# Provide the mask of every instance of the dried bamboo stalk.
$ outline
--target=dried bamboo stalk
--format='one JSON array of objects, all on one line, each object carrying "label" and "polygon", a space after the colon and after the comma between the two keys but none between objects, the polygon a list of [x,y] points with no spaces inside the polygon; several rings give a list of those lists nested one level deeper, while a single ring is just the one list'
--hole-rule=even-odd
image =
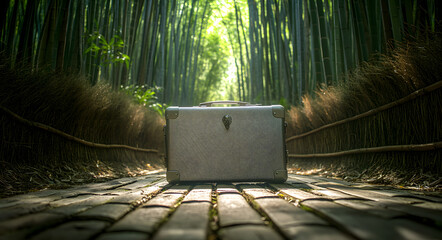
[{"label": "dried bamboo stalk", "polygon": [[411,145],[399,145],[387,146],[368,148],[363,148],[344,151],[329,153],[307,154],[288,154],[288,157],[295,158],[316,158],[337,157],[355,154],[371,153],[392,152],[416,151],[428,151],[440,149],[442,148],[442,142],[436,142],[434,143],[421,144]]},{"label": "dried bamboo stalk", "polygon": [[293,140],[302,138],[309,135],[331,127],[332,127],[346,123],[365,117],[373,115],[380,112],[399,105],[405,103],[418,97],[426,94],[436,90],[442,87],[442,80],[433,84],[418,90],[405,97],[393,102],[384,105],[361,114],[348,118],[332,123],[328,124],[307,132],[294,136],[287,138],[285,142],[289,142]]},{"label": "dried bamboo stalk", "polygon": [[125,145],[113,144],[105,144],[90,142],[76,137],[66,133],[47,125],[40,123],[28,120],[18,115],[6,108],[0,105],[0,109],[2,110],[14,119],[18,121],[23,124],[41,129],[54,134],[62,137],[68,140],[76,142],[84,145],[89,147],[110,149],[115,148],[126,149],[134,151],[152,153],[158,153],[158,150],[154,149],[147,149],[134,147]]}]

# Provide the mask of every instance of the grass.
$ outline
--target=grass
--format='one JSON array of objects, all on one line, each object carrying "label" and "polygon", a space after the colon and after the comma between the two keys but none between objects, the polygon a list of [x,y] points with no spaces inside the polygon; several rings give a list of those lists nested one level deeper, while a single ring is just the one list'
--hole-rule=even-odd
[{"label": "grass", "polygon": [[218,194],[216,191],[216,184],[212,184],[211,201],[211,207],[209,213],[209,235],[207,239],[217,239],[218,232],[219,228],[219,224],[218,207],[217,202],[218,198]]},{"label": "grass", "polygon": [[[121,144],[143,148],[163,149],[162,127],[165,121],[159,115],[133,102],[131,98],[123,93],[112,90],[110,86],[100,83],[93,86],[89,84],[86,78],[78,75],[46,71],[35,72],[26,67],[12,68],[7,58],[0,56],[0,105],[29,120],[45,124],[87,141],[106,144]],[[0,116],[1,131],[0,148],[0,192],[7,195],[52,186],[62,187],[67,185],[125,176],[138,175],[144,171],[162,166],[162,161],[157,154],[140,153],[128,150],[116,149],[109,150],[92,148],[66,140],[41,130],[20,124],[2,112]]]},{"label": "grass", "polygon": [[[338,86],[318,90],[314,96],[304,96],[302,107],[292,107],[288,114],[288,137],[307,132],[327,124],[363,113],[375,108],[397,100],[417,90],[442,80],[442,40],[439,34],[434,34],[431,40],[404,43],[388,56],[380,56],[379,60],[365,63],[345,77],[345,81]],[[439,109],[442,105],[442,91],[439,89],[406,103],[376,114],[344,124],[326,129],[288,143],[288,149],[290,153],[325,153],[342,151],[354,149],[395,145],[420,144],[442,141],[442,113]],[[364,154],[345,157],[306,160],[300,159],[292,159],[288,162],[291,168],[301,168],[305,171],[314,168],[319,168],[325,171],[337,172],[344,177],[350,172],[364,173],[358,179],[378,179],[381,183],[392,184],[424,185],[424,181],[430,182],[437,180],[442,172],[441,150],[421,152],[391,152],[375,154]],[[419,175],[420,180],[414,176]]]}]

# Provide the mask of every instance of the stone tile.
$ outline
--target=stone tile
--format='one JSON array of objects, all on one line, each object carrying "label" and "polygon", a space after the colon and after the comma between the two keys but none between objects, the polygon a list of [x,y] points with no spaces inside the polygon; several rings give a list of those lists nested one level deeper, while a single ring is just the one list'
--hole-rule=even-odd
[{"label": "stone tile", "polygon": [[184,186],[180,187],[175,187],[167,190],[159,194],[150,200],[145,204],[144,203],[143,207],[165,207],[172,208],[180,198],[182,198],[189,188],[189,186]]},{"label": "stone tile", "polygon": [[33,230],[31,229],[23,229],[23,230],[11,232],[4,234],[0,234],[0,240],[17,240],[28,239],[27,235],[28,236],[30,236],[32,234]]},{"label": "stone tile", "polygon": [[362,184],[360,183],[350,182],[343,180],[328,177],[314,176],[304,176],[307,177],[311,177],[311,178],[316,180],[320,183],[322,183],[329,182],[343,185],[348,186],[357,186]]},{"label": "stone tile", "polygon": [[28,228],[39,228],[57,223],[63,220],[65,217],[59,214],[39,212],[39,213],[30,214],[26,215],[16,218],[8,220],[2,221],[0,223],[0,234],[3,234],[9,232],[23,229]]},{"label": "stone tile", "polygon": [[355,186],[347,185],[342,184],[333,182],[320,182],[313,185],[324,188],[350,188],[361,189],[370,190],[377,189],[377,187],[373,185],[367,184],[360,184]]},{"label": "stone tile", "polygon": [[6,208],[14,206],[19,204],[21,202],[17,199],[0,199],[0,211],[1,209],[2,208]]},{"label": "stone tile", "polygon": [[280,240],[285,239],[271,228],[266,226],[255,226],[237,226],[225,228],[219,231],[220,239],[225,240],[249,240],[263,239]]},{"label": "stone tile", "polygon": [[423,193],[409,190],[397,189],[374,189],[370,191],[395,199],[399,198],[403,198],[412,200],[417,201],[421,200],[425,201],[436,202],[442,203],[442,197],[424,195]]},{"label": "stone tile", "polygon": [[306,184],[305,182],[297,180],[298,179],[288,178],[285,183],[297,186],[298,185],[302,185]]},{"label": "stone tile", "polygon": [[101,190],[103,191],[97,190],[92,191],[81,189],[72,189],[72,190],[63,194],[61,198],[64,199],[69,198],[73,198],[85,195],[101,195],[100,193],[104,191],[108,192],[112,190]]},{"label": "stone tile", "polygon": [[288,174],[288,177],[286,181],[288,183],[294,184],[301,183],[306,183],[303,181],[301,181],[293,177],[298,176],[294,174]]},{"label": "stone tile", "polygon": [[[392,220],[388,220],[371,215],[366,212],[360,211],[345,207],[329,201],[312,200],[302,201],[302,205],[310,208],[331,220],[340,226],[341,229],[348,229],[346,230],[358,238],[365,239],[409,239],[404,237],[404,234],[401,226]],[[408,235],[413,236],[420,233],[414,231],[413,229],[408,229]]]},{"label": "stone tile", "polygon": [[20,202],[18,201],[14,201],[12,202],[4,203],[0,203],[0,213],[2,210],[2,208],[8,208],[13,207],[20,204]]},{"label": "stone tile", "polygon": [[[288,185],[292,188],[304,190],[312,190],[321,188],[316,185],[308,183],[302,182],[298,182],[286,181],[285,185],[286,184]],[[282,186],[285,184],[273,184],[276,186]]]},{"label": "stone tile", "polygon": [[190,239],[195,240],[199,239],[204,240],[207,238],[208,231],[209,217],[209,211],[211,204],[208,202],[188,202],[186,203],[182,203],[173,214],[168,222],[163,225],[153,239],[178,239]]},{"label": "stone tile", "polygon": [[264,224],[263,220],[262,220],[260,215],[249,205],[242,195],[233,193],[224,193],[218,195],[218,201],[217,199],[218,209],[219,223],[221,227],[242,224]]},{"label": "stone tile", "polygon": [[27,199],[20,200],[20,203],[27,204],[44,204],[52,202],[58,200],[62,198],[62,195],[52,195],[50,196],[41,197],[29,198],[25,198]]},{"label": "stone tile", "polygon": [[216,191],[218,194],[227,193],[239,193],[239,192],[233,185],[227,184],[218,184],[216,187]]},{"label": "stone tile", "polygon": [[414,204],[413,206],[418,207],[429,209],[437,210],[442,211],[442,203],[423,202],[423,203]]},{"label": "stone tile", "polygon": [[250,196],[256,199],[263,198],[279,198],[279,196],[273,193],[266,190],[266,189],[263,189],[259,190],[246,190],[243,192]]},{"label": "stone tile", "polygon": [[161,169],[159,170],[155,170],[143,176],[139,176],[142,177],[149,178],[156,177],[160,177],[164,178],[166,177],[166,173],[165,169]]},{"label": "stone tile", "polygon": [[242,191],[248,195],[254,198],[254,199],[259,198],[278,198],[278,196],[267,189],[266,188],[259,185],[254,185],[251,184],[247,185],[241,185],[239,186]]},{"label": "stone tile", "polygon": [[144,193],[140,191],[136,191],[134,192],[129,192],[125,194],[120,195],[115,197],[111,200],[110,199],[109,203],[115,203],[128,204],[137,203],[135,202],[140,201],[146,196],[142,194]]},{"label": "stone tile", "polygon": [[272,221],[275,224],[280,228],[298,225],[309,225],[313,224],[318,225],[328,225],[326,222],[312,213],[304,210],[291,204],[284,200],[279,198],[263,198],[254,200],[265,213]]},{"label": "stone tile", "polygon": [[326,188],[316,185],[318,184],[308,183],[296,183],[298,184],[288,183],[291,185],[295,188],[306,190],[322,190],[326,189]]},{"label": "stone tile", "polygon": [[168,185],[169,185],[169,183],[166,179],[165,177],[160,177],[162,178],[156,178],[156,179],[152,186],[157,186],[162,187]]},{"label": "stone tile", "polygon": [[162,189],[164,187],[168,185],[169,185],[169,184],[166,179],[162,179],[154,183],[150,186],[145,187],[147,188],[151,188],[154,187]]},{"label": "stone tile", "polygon": [[88,205],[84,205],[70,204],[72,205],[68,205],[51,209],[50,209],[44,212],[52,213],[61,214],[65,216],[72,216],[81,213],[93,207]]},{"label": "stone tile", "polygon": [[162,207],[151,207],[147,208],[139,208],[131,212],[124,217],[109,228],[108,231],[136,231],[148,233],[152,233],[155,229],[158,224],[168,215],[170,209]]},{"label": "stone tile", "polygon": [[373,206],[369,204],[367,204],[367,201],[363,200],[335,200],[334,202],[341,205],[358,210],[363,211],[365,211],[370,214],[373,215],[388,219],[407,216],[406,215],[408,214],[402,212],[384,208],[380,207]]},{"label": "stone tile", "polygon": [[106,205],[101,205],[90,209],[77,215],[79,218],[94,219],[110,221],[114,222],[115,221],[119,219],[131,210],[131,206],[126,204],[104,204]]},{"label": "stone tile", "polygon": [[211,203],[203,202],[187,202],[181,204],[175,211],[168,222],[165,224],[164,228],[173,228],[194,229],[204,229],[208,226],[209,216],[209,211],[211,207]]},{"label": "stone tile", "polygon": [[7,208],[1,208],[0,211],[0,221],[2,221],[18,217],[23,215],[28,214],[39,212],[49,208],[49,204],[42,204],[38,203],[30,204],[24,204],[20,203],[20,204]]},{"label": "stone tile", "polygon": [[419,239],[442,239],[442,230],[439,224],[439,228],[432,228],[432,227],[417,223],[407,219],[394,219],[390,220],[393,226],[394,226],[393,230],[401,237],[396,239],[408,239],[412,240]]},{"label": "stone tile", "polygon": [[48,189],[50,190],[43,190],[29,193],[18,195],[9,198],[11,199],[15,199],[20,200],[29,199],[42,198],[57,195],[62,195],[60,194],[66,192],[66,190],[54,190]]},{"label": "stone tile", "polygon": [[166,173],[165,171],[161,173],[151,174],[144,176],[146,178],[153,178],[162,179],[166,179]]},{"label": "stone tile", "polygon": [[133,191],[125,189],[117,188],[118,189],[108,190],[98,191],[93,194],[101,195],[118,196],[133,192]]},{"label": "stone tile", "polygon": [[348,182],[344,180],[334,178],[324,177],[312,175],[305,175],[289,174],[288,177],[289,180],[294,180],[300,182],[308,183],[316,185],[319,185],[328,183],[340,185],[345,186],[356,186],[365,185],[361,183],[349,182]]},{"label": "stone tile", "polygon": [[91,193],[99,191],[116,189],[117,188],[136,182],[136,179],[132,178],[120,178],[122,179],[117,179],[105,182],[99,183],[95,183],[83,185],[74,190],[81,192]]},{"label": "stone tile", "polygon": [[374,201],[385,200],[393,200],[397,202],[406,203],[412,203],[416,201],[412,199],[398,198],[394,198],[385,194],[381,194],[379,191],[375,191],[371,189],[363,189],[357,188],[338,185],[333,185],[327,184],[329,185],[323,185],[321,186],[325,186],[329,189],[340,192],[357,197]]},{"label": "stone tile", "polygon": [[97,195],[86,199],[87,200],[82,201],[79,203],[77,204],[89,206],[94,206],[101,205],[107,203],[117,196],[107,195]]},{"label": "stone tile", "polygon": [[113,232],[109,233],[105,233],[100,235],[95,239],[98,240],[145,240],[149,239],[149,235],[145,233],[137,232]]},{"label": "stone tile", "polygon": [[317,195],[320,195],[325,197],[329,199],[336,200],[355,199],[365,200],[363,198],[351,195],[337,191],[329,189],[315,189],[311,191],[311,192]]},{"label": "stone tile", "polygon": [[368,204],[375,207],[384,208],[401,212],[405,214],[414,216],[422,219],[426,221],[429,221],[436,225],[442,226],[442,211],[422,208],[416,207],[412,205],[407,204],[403,204],[385,200],[386,201],[371,201],[366,203]]},{"label": "stone tile", "polygon": [[190,186],[188,185],[177,185],[173,186],[169,188],[165,191],[163,192],[167,194],[174,193],[180,193],[184,194],[187,193],[190,188]]},{"label": "stone tile", "polygon": [[182,202],[184,203],[187,202],[209,202],[210,204],[211,200],[212,186],[210,185],[197,185],[186,195]]},{"label": "stone tile", "polygon": [[80,204],[80,203],[93,198],[97,196],[98,195],[80,195],[80,196],[65,198],[56,201],[50,202],[50,204],[53,207],[58,207],[67,205],[72,204]]},{"label": "stone tile", "polygon": [[234,185],[240,189],[240,190],[247,189],[251,190],[254,189],[261,189],[265,188],[265,185],[264,184],[254,183],[238,183],[240,184],[236,184]]},{"label": "stone tile", "polygon": [[116,203],[133,204],[139,202],[140,204],[146,201],[147,201],[147,197],[149,197],[149,195],[154,194],[161,190],[161,188],[155,185],[155,186],[148,187],[139,189],[119,195],[111,200],[110,203]]},{"label": "stone tile", "polygon": [[119,186],[130,184],[135,182],[137,180],[131,177],[127,177],[125,178],[121,178],[106,182],[102,183],[104,186],[114,188],[116,186],[121,187]]},{"label": "stone tile", "polygon": [[442,204],[442,200],[440,198],[431,196],[420,195],[416,194],[411,194],[402,194],[396,195],[392,197],[392,200],[401,199],[401,200],[405,200],[409,199],[410,201],[419,202],[431,202],[438,203]]},{"label": "stone tile", "polygon": [[[58,195],[52,194],[49,196],[44,196],[40,197],[36,196],[34,197],[30,197],[26,195],[22,195],[11,197],[13,198],[1,199],[4,200],[0,202],[0,209],[10,207],[21,204],[22,205],[29,205],[46,204],[53,201],[57,200],[61,198],[61,195]],[[19,196],[24,196],[21,200]]]},{"label": "stone tile", "polygon": [[147,187],[153,183],[153,182],[157,180],[157,179],[152,178],[149,178],[145,179],[137,180],[136,182],[120,187],[122,189],[133,190],[141,188]]},{"label": "stone tile", "polygon": [[83,240],[89,239],[100,232],[110,224],[108,222],[102,221],[89,220],[87,221],[72,221],[61,225],[55,228],[46,230],[38,234],[31,238],[33,240],[45,240],[58,239],[71,240],[69,239],[76,240]]},{"label": "stone tile", "polygon": [[326,199],[325,197],[316,195],[306,191],[299,189],[294,188],[290,185],[286,184],[272,184],[270,185],[274,187],[277,189],[282,193],[290,196],[296,199],[298,199],[302,201],[312,199]]},{"label": "stone tile", "polygon": [[298,225],[296,226],[290,226],[282,228],[281,230],[287,239],[303,239],[314,240],[335,239],[354,239],[353,237],[334,228],[330,226],[306,225]]},{"label": "stone tile", "polygon": [[310,176],[304,175],[288,174],[288,178],[291,180],[293,179],[298,181],[300,182],[311,183],[315,183],[321,182],[325,181],[321,179],[313,178]]}]

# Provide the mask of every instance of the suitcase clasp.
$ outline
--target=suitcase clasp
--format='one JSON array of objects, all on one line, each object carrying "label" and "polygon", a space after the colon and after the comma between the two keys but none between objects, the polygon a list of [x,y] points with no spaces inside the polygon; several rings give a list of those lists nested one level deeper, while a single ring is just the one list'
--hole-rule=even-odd
[{"label": "suitcase clasp", "polygon": [[232,122],[232,118],[231,116],[227,114],[228,115],[224,115],[222,119],[222,121],[227,131],[229,129],[230,125]]}]

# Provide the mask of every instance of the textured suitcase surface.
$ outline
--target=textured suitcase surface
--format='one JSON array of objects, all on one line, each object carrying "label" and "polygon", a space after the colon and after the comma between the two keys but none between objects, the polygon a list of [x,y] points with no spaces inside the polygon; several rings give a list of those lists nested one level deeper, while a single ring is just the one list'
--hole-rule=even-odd
[{"label": "textured suitcase surface", "polygon": [[166,111],[166,125],[165,129],[166,143],[167,178],[169,182],[190,181],[263,181],[283,182],[287,179],[286,162],[286,156],[284,136],[284,108],[278,104],[273,106],[250,106],[228,107],[169,107]]}]

